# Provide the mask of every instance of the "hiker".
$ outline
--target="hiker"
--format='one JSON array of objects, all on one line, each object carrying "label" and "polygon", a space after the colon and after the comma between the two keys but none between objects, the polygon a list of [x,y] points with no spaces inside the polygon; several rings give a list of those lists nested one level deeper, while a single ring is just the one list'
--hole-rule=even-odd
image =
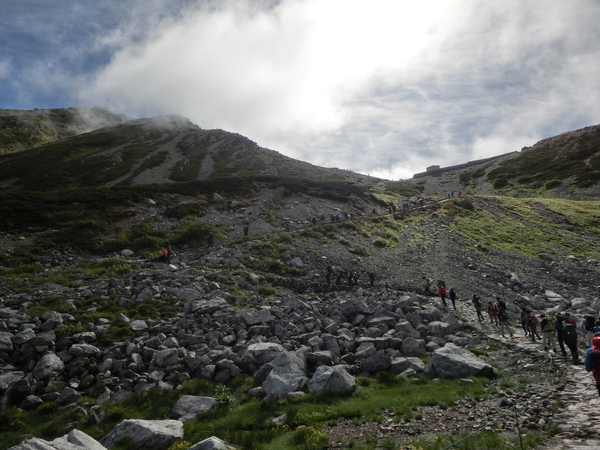
[{"label": "hiker", "polygon": [[312,221],[313,226],[316,226],[317,224],[317,219],[318,218],[314,217],[313,216]]},{"label": "hiker", "polygon": [[577,346],[577,337],[576,324],[575,320],[571,318],[569,313],[564,313],[564,319],[562,323],[562,329],[564,342],[570,350],[573,362],[573,364],[577,365],[581,364],[580,361]]},{"label": "hiker", "polygon": [[289,234],[290,230],[290,223],[289,221],[285,223],[285,228],[286,232],[288,232]]},{"label": "hiker", "polygon": [[359,270],[355,270],[353,276],[353,281],[355,286],[358,286],[359,284],[359,276],[360,274]]},{"label": "hiker", "polygon": [[565,318],[559,313],[555,313],[555,317],[553,331],[556,336],[563,356],[567,356],[567,354],[564,345],[564,339],[562,331],[562,324]]},{"label": "hiker", "polygon": [[599,396],[600,396],[600,368],[599,364],[600,360],[600,333],[595,333],[592,339],[592,345],[587,351],[585,357],[585,370],[592,373]]},{"label": "hiker", "polygon": [[507,310],[507,306],[505,302],[503,300],[502,301],[498,295],[496,298],[496,304],[499,314],[501,311],[505,311]]},{"label": "hiker", "polygon": [[432,279],[424,276],[423,278],[424,282],[424,289],[425,295],[429,295],[433,294],[431,292]]},{"label": "hiker", "polygon": [[337,285],[341,285],[341,279],[343,274],[343,270],[342,268],[338,268],[336,278],[335,284]]},{"label": "hiker", "polygon": [[498,319],[499,309],[498,311],[498,306],[495,304],[490,300],[488,303],[487,307],[488,311],[488,315],[490,319],[491,324],[494,324],[495,326],[499,326]]},{"label": "hiker", "polygon": [[441,284],[438,289],[438,293],[441,299],[444,306],[447,307],[446,298],[447,291],[444,285],[442,284]]},{"label": "hiker", "polygon": [[326,279],[327,285],[330,285],[331,280],[331,276],[333,272],[333,267],[330,265],[329,264],[326,268]]},{"label": "hiker", "polygon": [[551,319],[544,314],[540,314],[540,327],[542,334],[542,344],[545,351],[548,351],[551,346],[553,350],[551,351],[556,352],[556,348],[553,337],[554,332],[553,331],[553,324]]},{"label": "hiker", "polygon": [[349,269],[347,273],[348,283],[349,286],[352,286],[353,284],[353,279],[354,273],[353,269]]},{"label": "hiker", "polygon": [[212,232],[210,232],[207,237],[207,247],[212,247],[213,242],[214,238]]},{"label": "hiker", "polygon": [[166,243],[165,246],[162,247],[161,251],[161,255],[159,259],[160,262],[165,263],[168,261],[168,251],[166,247]]},{"label": "hiker", "polygon": [[527,311],[528,324],[533,342],[535,342],[537,336],[538,340],[542,339],[539,335],[537,331],[537,323],[538,321],[534,314],[531,313],[531,311]]},{"label": "hiker", "polygon": [[376,275],[374,271],[370,271],[369,273],[370,285],[372,287],[374,287],[374,282]]},{"label": "hiker", "polygon": [[166,263],[168,264],[170,263],[172,258],[174,255],[174,253],[171,248],[169,243],[168,241],[165,245],[165,249],[167,253],[166,256]]},{"label": "hiker", "polygon": [[527,310],[523,309],[522,311],[521,309],[521,324],[525,334],[527,337],[530,333]]},{"label": "hiker", "polygon": [[498,317],[500,329],[502,336],[505,337],[505,333],[504,335],[505,330],[509,333],[510,337],[513,337],[513,331],[509,324],[509,318],[506,311],[504,309],[503,311],[499,313]]},{"label": "hiker", "polygon": [[454,310],[456,310],[456,306],[455,303],[457,296],[455,291],[453,287],[450,287],[448,292],[450,301],[451,301],[453,306]]},{"label": "hiker", "polygon": [[480,297],[475,294],[473,294],[472,303],[474,305],[477,315],[479,321],[483,321],[485,320],[481,313],[482,306],[482,302],[480,298]]},{"label": "hiker", "polygon": [[590,347],[592,346],[592,340],[595,330],[594,332],[596,325],[596,321],[594,317],[589,315],[588,315],[584,317],[583,326],[585,332],[587,345]]},{"label": "hiker", "polygon": [[247,225],[243,227],[243,232],[245,237],[248,236],[249,230],[249,225]]}]

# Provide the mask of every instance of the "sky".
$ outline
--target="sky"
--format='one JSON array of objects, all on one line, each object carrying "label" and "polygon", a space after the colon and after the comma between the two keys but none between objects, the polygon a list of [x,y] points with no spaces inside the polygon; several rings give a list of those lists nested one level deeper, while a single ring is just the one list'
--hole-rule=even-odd
[{"label": "sky", "polygon": [[545,138],[600,123],[600,0],[587,0],[251,0],[0,0],[0,109],[21,109],[101,106],[137,118],[171,114],[183,115],[204,129],[217,128],[244,135],[261,146],[319,166],[336,167],[388,179],[406,179],[432,165],[448,166],[519,150]]}]

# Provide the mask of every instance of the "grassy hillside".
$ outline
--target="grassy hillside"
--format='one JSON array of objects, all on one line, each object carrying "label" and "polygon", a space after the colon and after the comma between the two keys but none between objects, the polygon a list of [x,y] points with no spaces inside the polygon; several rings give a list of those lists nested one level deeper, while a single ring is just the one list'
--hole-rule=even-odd
[{"label": "grassy hillside", "polygon": [[487,178],[491,185],[501,193],[508,194],[520,190],[535,194],[544,195],[551,191],[563,187],[573,194],[580,193],[584,190],[596,186],[600,181],[600,126],[593,126],[540,141],[532,147],[524,150],[498,165],[487,174]]},{"label": "grassy hillside", "polygon": [[93,108],[75,108],[53,109],[48,110],[38,109],[30,111],[20,110],[0,110],[0,155],[14,152],[42,145],[77,135],[101,127],[123,122],[130,119],[126,116],[114,114],[103,108],[97,107]]}]

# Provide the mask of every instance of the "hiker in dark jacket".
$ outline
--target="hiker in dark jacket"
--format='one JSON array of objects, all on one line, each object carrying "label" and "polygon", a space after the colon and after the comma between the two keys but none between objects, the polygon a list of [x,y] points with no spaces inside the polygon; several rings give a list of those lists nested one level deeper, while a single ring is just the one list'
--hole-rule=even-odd
[{"label": "hiker in dark jacket", "polygon": [[577,329],[575,320],[571,318],[569,313],[564,313],[564,320],[562,324],[562,330],[564,342],[570,350],[573,362],[573,364],[577,365],[581,364],[578,352],[577,343]]},{"label": "hiker in dark jacket", "polygon": [[567,354],[564,345],[564,340],[562,330],[562,322],[564,321],[564,317],[559,313],[555,313],[554,327],[553,331],[556,336],[563,356],[567,356]]},{"label": "hiker in dark jacket", "polygon": [[456,306],[455,303],[457,296],[455,290],[454,291],[453,287],[450,287],[448,292],[449,298],[452,303],[454,310],[456,310]]}]

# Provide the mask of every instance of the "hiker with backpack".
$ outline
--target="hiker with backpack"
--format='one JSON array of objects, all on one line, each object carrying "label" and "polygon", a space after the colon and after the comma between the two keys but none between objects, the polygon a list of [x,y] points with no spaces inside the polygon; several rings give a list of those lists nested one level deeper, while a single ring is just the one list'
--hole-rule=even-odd
[{"label": "hiker with backpack", "polygon": [[445,286],[443,285],[445,284],[440,284],[438,288],[438,293],[441,299],[444,306],[447,307],[446,298],[447,291]]},{"label": "hiker with backpack", "polygon": [[502,336],[505,337],[505,331],[509,332],[510,337],[513,337],[513,331],[509,324],[509,318],[507,312],[504,310],[499,313],[498,317],[500,329]]},{"label": "hiker with backpack", "polygon": [[542,339],[539,335],[537,331],[537,325],[538,321],[534,314],[533,315],[531,311],[527,310],[526,312],[527,314],[527,318],[528,326],[533,342],[535,342],[537,337],[538,341]]},{"label": "hiker with backpack", "polygon": [[526,336],[530,335],[530,331],[528,317],[527,311],[523,308],[521,311],[521,324]]},{"label": "hiker with backpack", "polygon": [[595,331],[596,325],[596,321],[594,317],[589,315],[584,317],[583,327],[585,332],[587,345],[590,347],[592,346],[592,339]]},{"label": "hiker with backpack", "polygon": [[482,302],[479,296],[475,294],[473,294],[472,303],[474,305],[477,315],[477,317],[479,321],[483,321],[485,320],[481,313],[482,307]]},{"label": "hiker with backpack", "polygon": [[571,318],[569,313],[564,313],[564,319],[562,323],[562,328],[563,338],[564,342],[570,350],[573,361],[573,364],[577,365],[581,364],[580,361],[577,346],[577,329],[575,320]]},{"label": "hiker with backpack", "polygon": [[330,265],[329,264],[326,268],[326,281],[327,285],[330,285],[331,281],[331,276],[333,273],[333,267]]},{"label": "hiker with backpack", "polygon": [[553,331],[557,338],[558,343],[560,347],[562,355],[567,357],[567,354],[564,345],[564,339],[562,331],[562,324],[565,318],[559,313],[555,313],[555,318],[553,326]]},{"label": "hiker with backpack", "polygon": [[600,396],[600,333],[595,333],[592,339],[592,345],[587,351],[585,357],[585,370],[592,373],[599,396]]},{"label": "hiker with backpack", "polygon": [[547,351],[551,347],[553,352],[556,352],[556,348],[553,337],[554,333],[554,328],[552,320],[544,315],[546,314],[541,314],[540,317],[541,321],[540,322],[540,326],[542,334],[542,344],[545,351]]},{"label": "hiker with backpack", "polygon": [[488,303],[487,307],[488,311],[488,315],[490,319],[491,324],[498,326],[499,326],[498,319],[499,309],[498,311],[498,306],[495,304],[490,300]]},{"label": "hiker with backpack", "polygon": [[374,283],[376,276],[376,275],[374,271],[370,271],[369,273],[370,285],[372,287],[374,287]]}]

